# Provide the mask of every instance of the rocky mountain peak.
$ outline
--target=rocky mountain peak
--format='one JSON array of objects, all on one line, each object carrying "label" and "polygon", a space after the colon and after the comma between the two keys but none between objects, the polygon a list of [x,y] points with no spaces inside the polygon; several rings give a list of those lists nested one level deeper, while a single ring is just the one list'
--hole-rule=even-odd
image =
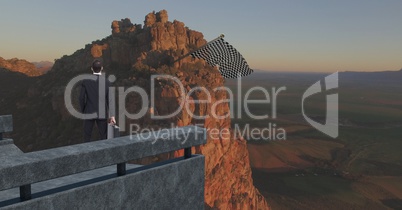
[{"label": "rocky mountain peak", "polygon": [[[113,63],[118,65],[124,68],[129,69],[140,62],[141,63],[156,68],[163,65],[169,65],[174,60],[187,53],[191,50],[207,43],[202,33],[187,28],[184,23],[176,20],[171,23],[168,19],[168,14],[166,10],[158,12],[152,12],[145,16],[144,26],[137,24],[133,24],[130,19],[126,18],[119,21],[116,20],[111,23],[112,35],[100,41],[93,42],[90,46],[91,56],[84,59],[88,62],[94,58],[102,58],[107,66]],[[191,59],[187,58],[188,63]]]},{"label": "rocky mountain peak", "polygon": [[152,12],[145,16],[145,19],[144,24],[146,27],[150,27],[154,25],[155,23],[159,23],[164,24],[167,22],[168,22],[168,14],[166,10],[162,10],[160,11],[155,13],[155,11]]},{"label": "rocky mountain peak", "polygon": [[115,35],[119,34],[120,32],[125,33],[127,33],[135,31],[136,26],[135,28],[134,24],[132,24],[130,19],[129,18],[125,18],[120,21],[116,21],[116,20],[112,22],[112,27],[111,25],[112,30],[112,34]]}]

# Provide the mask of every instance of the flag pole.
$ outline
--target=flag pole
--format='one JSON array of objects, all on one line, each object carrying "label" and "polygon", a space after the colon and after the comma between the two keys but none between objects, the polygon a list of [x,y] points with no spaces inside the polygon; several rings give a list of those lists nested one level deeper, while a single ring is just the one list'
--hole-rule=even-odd
[{"label": "flag pole", "polygon": [[196,51],[201,49],[205,47],[209,44],[221,38],[224,38],[224,34],[221,34],[220,36],[216,38],[211,41],[208,42],[204,45],[184,55],[177,59],[178,60],[173,61],[173,63],[175,63],[183,59]]}]

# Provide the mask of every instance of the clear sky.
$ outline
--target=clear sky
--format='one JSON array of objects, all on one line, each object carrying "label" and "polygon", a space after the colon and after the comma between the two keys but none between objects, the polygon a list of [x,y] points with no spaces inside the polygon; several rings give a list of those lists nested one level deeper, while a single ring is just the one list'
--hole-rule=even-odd
[{"label": "clear sky", "polygon": [[398,70],[402,68],[402,0],[279,0],[275,1],[265,0],[205,0],[201,1],[181,0],[150,0],[142,1],[124,0],[120,1],[58,0],[1,0],[0,5],[0,56],[7,59],[15,57],[35,61],[47,60],[51,61],[64,55],[69,55],[95,40],[103,38],[111,34],[111,21],[128,17],[134,23],[143,24],[145,15],[152,11],[167,10],[171,21],[175,19],[183,22],[190,28],[202,32],[207,40],[211,40],[223,33],[227,36],[224,38],[241,52],[252,68],[257,69],[280,71],[312,71],[329,72],[350,70],[363,71]]}]

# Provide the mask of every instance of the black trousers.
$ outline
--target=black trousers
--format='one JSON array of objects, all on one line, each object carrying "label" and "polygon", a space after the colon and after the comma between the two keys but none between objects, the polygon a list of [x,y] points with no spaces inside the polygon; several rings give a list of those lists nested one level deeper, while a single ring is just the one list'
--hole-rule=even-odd
[{"label": "black trousers", "polygon": [[91,119],[89,120],[84,120],[84,138],[85,142],[87,142],[91,141],[92,132],[95,122],[96,124],[98,129],[99,135],[99,139],[106,139],[107,137],[107,119]]}]

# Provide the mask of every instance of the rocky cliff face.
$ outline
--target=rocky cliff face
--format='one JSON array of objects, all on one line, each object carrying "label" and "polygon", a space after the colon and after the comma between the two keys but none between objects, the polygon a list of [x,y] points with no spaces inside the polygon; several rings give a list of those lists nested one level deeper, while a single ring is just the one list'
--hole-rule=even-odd
[{"label": "rocky cliff face", "polygon": [[[189,57],[174,63],[173,61],[197,47],[203,46],[207,42],[203,37],[202,33],[188,29],[181,21],[168,22],[168,13],[163,10],[157,13],[149,13],[145,18],[144,25],[134,24],[128,19],[113,22],[111,35],[102,40],[94,41],[72,55],[62,57],[56,61],[51,71],[26,90],[26,99],[16,101],[20,105],[12,110],[7,114],[22,113],[16,116],[15,128],[26,132],[13,135],[17,145],[27,151],[82,142],[82,122],[71,117],[64,105],[64,90],[67,82],[77,75],[90,72],[89,67],[94,58],[103,60],[106,73],[115,75],[118,79],[112,85],[126,87],[137,86],[141,87],[149,93],[150,85],[150,76],[154,74],[169,74],[179,78],[187,94],[193,87],[202,87],[198,90],[194,91],[183,102],[189,106],[188,112],[184,108],[176,115],[168,119],[160,120],[150,119],[149,115],[137,120],[125,119],[126,124],[136,123],[143,128],[160,128],[174,126],[184,126],[192,124],[201,124],[210,130],[227,131],[223,136],[209,134],[207,144],[192,150],[206,156],[206,166],[205,201],[206,209],[269,209],[265,200],[253,185],[246,142],[241,139],[234,139],[231,134],[229,111],[228,96],[224,90],[214,89],[223,86],[224,80],[216,69],[211,68],[201,61],[196,61]],[[181,94],[177,84],[164,80],[158,80],[155,89],[155,106],[152,110],[159,115],[166,115],[177,109],[181,101]],[[125,105],[129,113],[137,113],[142,107],[142,101],[138,95],[132,94],[127,97]],[[182,152],[177,152],[137,161],[144,163],[175,156],[180,156]],[[25,114],[38,125],[35,129],[23,122]],[[194,100],[204,100],[208,99],[207,91],[211,94],[210,103],[194,103]],[[210,116],[205,119],[195,119],[191,114],[198,116]],[[217,116],[227,116],[220,119],[211,116],[214,112]],[[216,102],[221,102],[215,107],[211,106]]]},{"label": "rocky cliff face", "polygon": [[[211,105],[220,101],[224,101],[228,99],[228,94],[224,91],[214,91],[214,89],[223,85],[223,78],[214,70],[210,71],[206,70],[198,70],[193,74],[187,71],[182,71],[175,74],[187,90],[196,85],[201,85],[206,91],[198,91],[191,95],[185,102],[185,106],[188,106],[190,111],[184,110],[169,121],[175,125],[182,126],[193,124],[201,124],[210,131],[208,137],[208,143],[202,147],[193,148],[193,152],[200,153],[206,156],[206,171],[205,200],[207,209],[268,209],[267,204],[265,200],[253,185],[253,181],[251,177],[251,168],[249,162],[249,156],[245,140],[233,138],[229,117],[219,119],[212,117],[214,112],[218,116],[226,116],[229,112],[229,106],[227,102],[219,103],[214,109]],[[180,101],[180,95],[176,88],[162,84],[156,92],[157,98],[155,109],[160,115],[165,115],[176,109],[179,105]],[[211,93],[210,103],[203,103],[195,105],[193,100],[208,100],[207,93]],[[196,120],[191,114],[198,116],[210,116],[203,120]],[[183,156],[183,151],[172,154],[175,156]],[[214,135],[214,131],[221,132]]]},{"label": "rocky cliff face", "polygon": [[20,59],[14,58],[6,60],[1,57],[0,58],[0,68],[2,68],[7,69],[11,71],[18,72],[22,73],[28,76],[39,76],[45,73],[43,72],[45,71],[40,71],[34,64],[27,61],[23,59]]}]

